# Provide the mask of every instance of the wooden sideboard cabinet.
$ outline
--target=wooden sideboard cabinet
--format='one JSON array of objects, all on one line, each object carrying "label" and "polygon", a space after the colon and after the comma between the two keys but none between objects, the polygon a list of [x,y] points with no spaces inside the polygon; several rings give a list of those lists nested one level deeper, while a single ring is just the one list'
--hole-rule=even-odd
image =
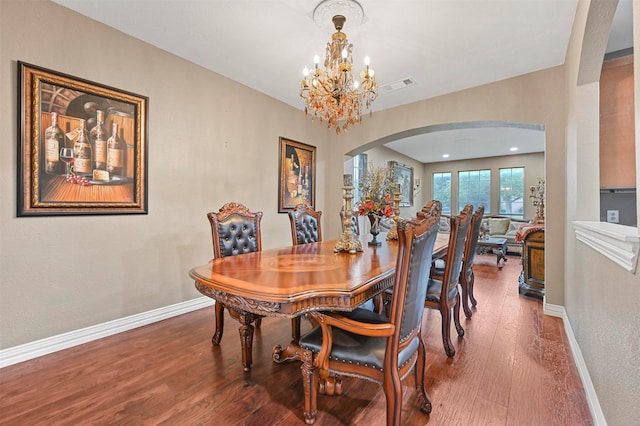
[{"label": "wooden sideboard cabinet", "polygon": [[529,233],[523,241],[522,258],[522,271],[519,278],[519,294],[535,297],[542,299],[545,293],[545,233],[543,228]]}]

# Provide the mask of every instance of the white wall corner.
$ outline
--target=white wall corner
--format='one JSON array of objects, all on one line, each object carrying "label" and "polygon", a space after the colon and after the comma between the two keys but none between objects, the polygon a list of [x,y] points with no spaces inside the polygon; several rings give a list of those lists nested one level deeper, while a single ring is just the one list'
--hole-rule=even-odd
[{"label": "white wall corner", "polygon": [[198,298],[126,317],[58,335],[2,350],[0,350],[0,368],[5,367],[95,340],[156,322],[213,305],[215,300],[203,296]]},{"label": "white wall corner", "polygon": [[640,239],[637,228],[633,227],[604,222],[584,221],[573,221],[574,228],[576,239],[582,242],[605,256],[629,272],[635,274],[638,260],[638,253],[640,249]]}]

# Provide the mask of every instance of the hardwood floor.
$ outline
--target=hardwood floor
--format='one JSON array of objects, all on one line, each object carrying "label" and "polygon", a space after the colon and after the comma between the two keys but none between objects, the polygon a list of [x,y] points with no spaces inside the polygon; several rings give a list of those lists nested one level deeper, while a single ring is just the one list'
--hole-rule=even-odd
[{"label": "hardwood floor", "polygon": [[[264,318],[261,330],[256,330],[253,346],[253,369],[244,374],[240,359],[240,346],[236,322],[230,318],[225,319],[225,334],[219,347],[210,344],[213,331],[213,308],[208,308],[11,366],[0,370],[0,425],[303,425],[303,393],[299,363],[275,364],[270,358],[274,345],[289,343],[291,323],[286,319]],[[426,333],[427,357],[426,385],[434,411],[428,417],[418,410],[411,376],[404,381],[403,425],[593,425],[583,388],[560,319],[543,315],[541,301],[518,295],[517,278],[521,267],[519,258],[511,256],[503,269],[497,269],[493,255],[477,256],[475,290],[478,307],[471,320],[461,319],[466,332],[463,339],[454,340],[456,355],[451,359],[446,357],[441,341],[439,311],[425,310],[424,325]],[[345,378],[343,396],[318,396],[318,425],[382,425],[386,422],[384,396],[378,384],[353,378]]]}]

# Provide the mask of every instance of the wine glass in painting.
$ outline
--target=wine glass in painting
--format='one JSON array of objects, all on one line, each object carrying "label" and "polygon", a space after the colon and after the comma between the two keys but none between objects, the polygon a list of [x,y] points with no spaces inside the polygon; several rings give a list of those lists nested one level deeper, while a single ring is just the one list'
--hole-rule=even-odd
[{"label": "wine glass in painting", "polygon": [[60,158],[66,165],[66,178],[70,177],[70,169],[71,165],[74,161],[74,155],[73,148],[61,148],[60,153]]}]

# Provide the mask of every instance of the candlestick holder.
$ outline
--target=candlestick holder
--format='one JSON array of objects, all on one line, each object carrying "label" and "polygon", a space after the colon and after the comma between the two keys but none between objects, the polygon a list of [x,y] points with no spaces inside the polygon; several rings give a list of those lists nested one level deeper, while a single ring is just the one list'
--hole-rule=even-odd
[{"label": "candlestick holder", "polygon": [[354,188],[352,175],[344,175],[343,181],[344,201],[344,221],[342,225],[343,231],[339,239],[334,248],[334,252],[347,252],[353,254],[359,251],[363,251],[361,242],[358,237],[353,231],[351,227],[353,211],[352,205],[353,193]]},{"label": "candlestick holder", "polygon": [[538,177],[538,181],[536,185],[532,185],[530,188],[530,195],[529,197],[533,200],[532,203],[536,208],[536,215],[534,219],[534,223],[544,223],[545,219],[544,213],[545,185],[545,179]]},{"label": "candlestick holder", "polygon": [[395,184],[398,186],[394,190],[394,222],[392,227],[389,231],[387,235],[387,240],[398,240],[397,225],[399,218],[400,212],[399,207],[401,195],[399,188],[399,184]]}]

